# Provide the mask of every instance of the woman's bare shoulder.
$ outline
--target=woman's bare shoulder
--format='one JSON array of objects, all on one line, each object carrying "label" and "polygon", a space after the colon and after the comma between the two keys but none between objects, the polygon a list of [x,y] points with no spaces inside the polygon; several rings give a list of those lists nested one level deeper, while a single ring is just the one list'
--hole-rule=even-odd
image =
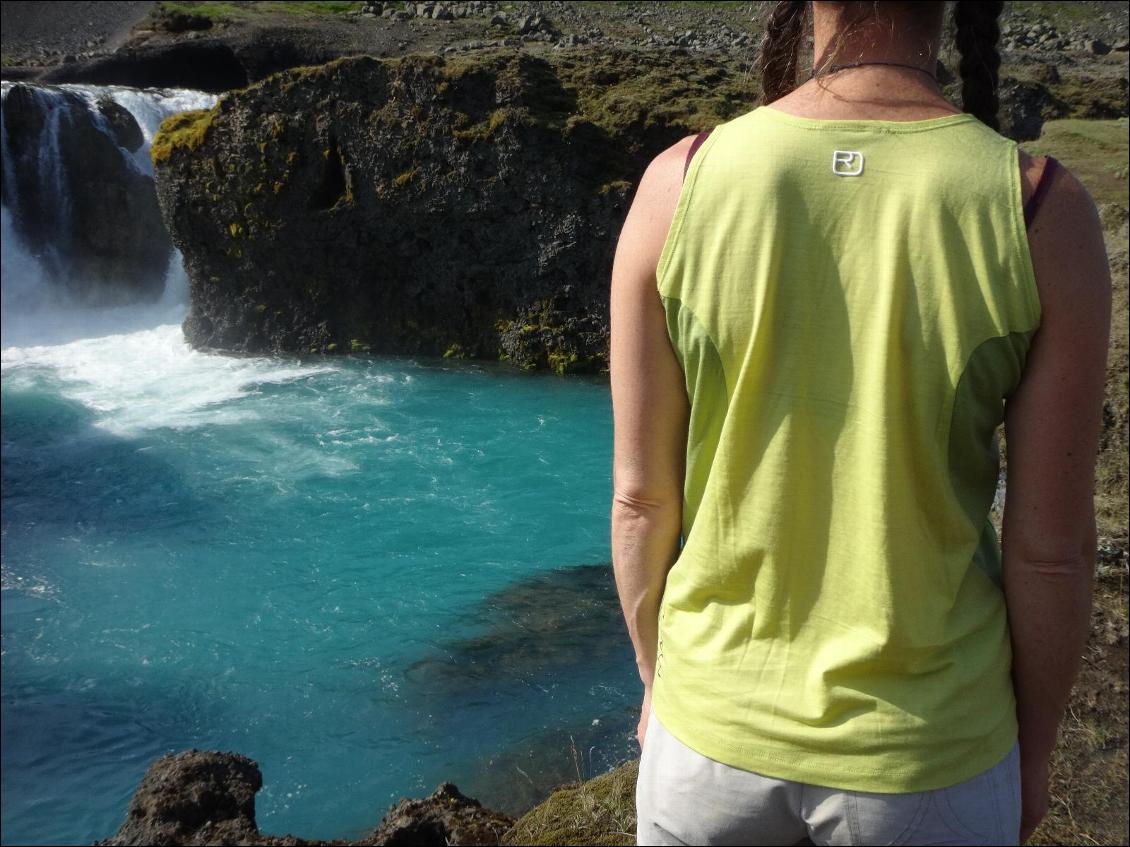
[{"label": "woman's bare shoulder", "polygon": [[656,266],[673,219],[683,183],[684,166],[695,137],[690,135],[663,150],[653,158],[645,170],[636,189],[629,216],[633,224],[631,228],[638,241],[638,255],[654,270]]}]

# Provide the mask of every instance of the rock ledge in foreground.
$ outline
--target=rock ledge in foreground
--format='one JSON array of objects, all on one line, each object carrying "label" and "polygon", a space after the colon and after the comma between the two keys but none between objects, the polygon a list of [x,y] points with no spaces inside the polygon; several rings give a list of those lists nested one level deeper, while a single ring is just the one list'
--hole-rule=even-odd
[{"label": "rock ledge in foreground", "polygon": [[113,837],[96,843],[102,845],[398,845],[497,844],[515,822],[509,816],[483,808],[478,802],[461,794],[452,783],[444,783],[426,799],[405,799],[390,809],[378,827],[359,841],[301,839],[291,835],[275,836],[260,834],[255,819],[254,797],[262,785],[262,775],[255,761],[238,754],[194,749],[161,757],[149,767],[132,800],[124,823]]}]

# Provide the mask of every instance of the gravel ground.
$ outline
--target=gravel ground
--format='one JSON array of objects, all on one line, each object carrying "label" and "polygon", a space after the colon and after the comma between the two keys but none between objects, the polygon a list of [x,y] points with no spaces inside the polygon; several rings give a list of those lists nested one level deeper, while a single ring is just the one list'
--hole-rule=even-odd
[{"label": "gravel ground", "polygon": [[0,4],[2,27],[0,34],[0,51],[5,57],[30,55],[77,54],[93,51],[104,52],[113,51],[126,42],[134,25],[145,18],[154,6],[154,2],[114,2],[110,0],[95,0],[91,2],[71,2],[60,0],[55,2],[4,0]]}]

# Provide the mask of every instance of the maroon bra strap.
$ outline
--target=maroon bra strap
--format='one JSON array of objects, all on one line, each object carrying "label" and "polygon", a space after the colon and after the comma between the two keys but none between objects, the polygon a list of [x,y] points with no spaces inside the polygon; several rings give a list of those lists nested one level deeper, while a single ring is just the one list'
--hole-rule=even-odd
[{"label": "maroon bra strap", "polygon": [[684,181],[694,154],[710,134],[711,130],[707,130],[697,134],[690,147],[685,161],[683,177]]},{"label": "maroon bra strap", "polygon": [[1050,184],[1052,174],[1059,166],[1058,161],[1051,156],[1047,156],[1045,165],[1033,193],[1024,206],[1024,216],[1026,228],[1030,227],[1035,216]]}]

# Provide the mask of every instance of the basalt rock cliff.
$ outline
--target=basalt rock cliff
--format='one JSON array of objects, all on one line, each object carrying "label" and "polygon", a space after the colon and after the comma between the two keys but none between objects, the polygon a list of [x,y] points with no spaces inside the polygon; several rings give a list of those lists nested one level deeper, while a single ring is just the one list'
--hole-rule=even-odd
[{"label": "basalt rock cliff", "polygon": [[287,71],[222,99],[212,111],[182,114],[167,121],[152,147],[163,218],[184,258],[191,282],[192,309],[184,330],[196,346],[251,352],[378,352],[508,359],[522,366],[581,372],[606,368],[608,280],[615,244],[633,185],[649,157],[689,132],[743,111],[751,99],[749,78],[710,60],[672,69],[669,56],[636,54],[628,58],[591,53],[546,58],[498,51],[466,57],[347,58],[316,68]]}]

